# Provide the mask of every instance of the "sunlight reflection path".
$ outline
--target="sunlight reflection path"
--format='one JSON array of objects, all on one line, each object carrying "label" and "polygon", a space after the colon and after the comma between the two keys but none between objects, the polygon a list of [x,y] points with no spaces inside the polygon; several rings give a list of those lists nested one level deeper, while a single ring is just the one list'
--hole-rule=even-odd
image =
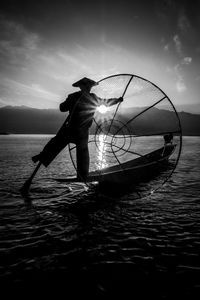
[{"label": "sunlight reflection path", "polygon": [[99,152],[98,150],[97,162],[97,166],[98,170],[100,170],[107,167],[108,165],[106,159],[106,153],[107,149],[106,140],[106,135],[102,134],[101,133],[98,137],[98,148]]}]

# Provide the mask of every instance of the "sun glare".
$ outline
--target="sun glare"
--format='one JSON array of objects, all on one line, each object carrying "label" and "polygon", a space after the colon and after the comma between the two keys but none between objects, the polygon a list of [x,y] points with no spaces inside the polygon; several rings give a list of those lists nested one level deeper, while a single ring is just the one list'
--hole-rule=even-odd
[{"label": "sun glare", "polygon": [[108,111],[108,107],[102,104],[103,105],[98,106],[96,109],[99,113],[104,114]]}]

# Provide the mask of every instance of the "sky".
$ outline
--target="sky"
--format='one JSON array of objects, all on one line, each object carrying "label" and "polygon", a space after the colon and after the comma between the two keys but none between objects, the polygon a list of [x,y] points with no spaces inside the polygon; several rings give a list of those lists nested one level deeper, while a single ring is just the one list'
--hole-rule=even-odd
[{"label": "sky", "polygon": [[106,76],[123,73],[134,74],[146,78],[160,87],[169,97],[175,105],[184,105],[200,107],[200,0],[184,0],[180,1],[166,0],[151,0],[147,1],[139,0],[61,0],[52,1],[46,0],[35,1],[7,0],[1,0],[0,7],[0,106],[11,105],[17,106],[24,105],[37,108],[58,108],[60,103],[74,90],[71,84],[83,77],[88,77],[94,80],[100,80]]}]

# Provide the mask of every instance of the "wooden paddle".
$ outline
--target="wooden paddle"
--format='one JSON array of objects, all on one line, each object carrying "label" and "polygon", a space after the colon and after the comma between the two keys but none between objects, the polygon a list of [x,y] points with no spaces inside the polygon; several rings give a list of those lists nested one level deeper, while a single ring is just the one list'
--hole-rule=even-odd
[{"label": "wooden paddle", "polygon": [[40,162],[39,162],[33,172],[29,178],[29,179],[26,180],[24,184],[21,188],[20,191],[23,196],[27,196],[29,191],[30,186],[34,177],[39,169],[42,163]]}]

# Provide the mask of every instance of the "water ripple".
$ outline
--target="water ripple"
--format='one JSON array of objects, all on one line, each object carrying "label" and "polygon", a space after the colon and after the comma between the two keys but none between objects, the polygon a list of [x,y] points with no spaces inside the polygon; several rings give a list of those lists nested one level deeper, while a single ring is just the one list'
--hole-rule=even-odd
[{"label": "water ripple", "polygon": [[[133,194],[114,197],[97,193],[95,187],[88,189],[86,185],[76,183],[68,185],[58,183],[47,177],[44,170],[32,184],[30,196],[26,199],[22,198],[19,191],[25,179],[30,173],[31,165],[24,166],[23,156],[17,160],[9,156],[10,163],[15,161],[11,168],[7,168],[5,163],[4,175],[0,179],[0,280],[6,286],[31,286],[34,277],[35,287],[48,286],[66,286],[66,279],[71,287],[81,288],[85,287],[84,291],[89,290],[100,295],[118,295],[134,291],[145,294],[145,290],[156,299],[172,299],[172,295],[187,295],[190,300],[200,288],[200,261],[199,257],[200,249],[200,204],[199,197],[200,187],[199,183],[200,173],[198,165],[200,158],[191,155],[200,143],[199,138],[190,138],[187,143],[179,165],[174,175],[162,189],[149,197],[136,200]],[[51,167],[50,172],[52,176],[57,176],[55,165]],[[61,176],[65,176],[65,169],[60,168]],[[19,176],[19,168],[23,172]]]}]

